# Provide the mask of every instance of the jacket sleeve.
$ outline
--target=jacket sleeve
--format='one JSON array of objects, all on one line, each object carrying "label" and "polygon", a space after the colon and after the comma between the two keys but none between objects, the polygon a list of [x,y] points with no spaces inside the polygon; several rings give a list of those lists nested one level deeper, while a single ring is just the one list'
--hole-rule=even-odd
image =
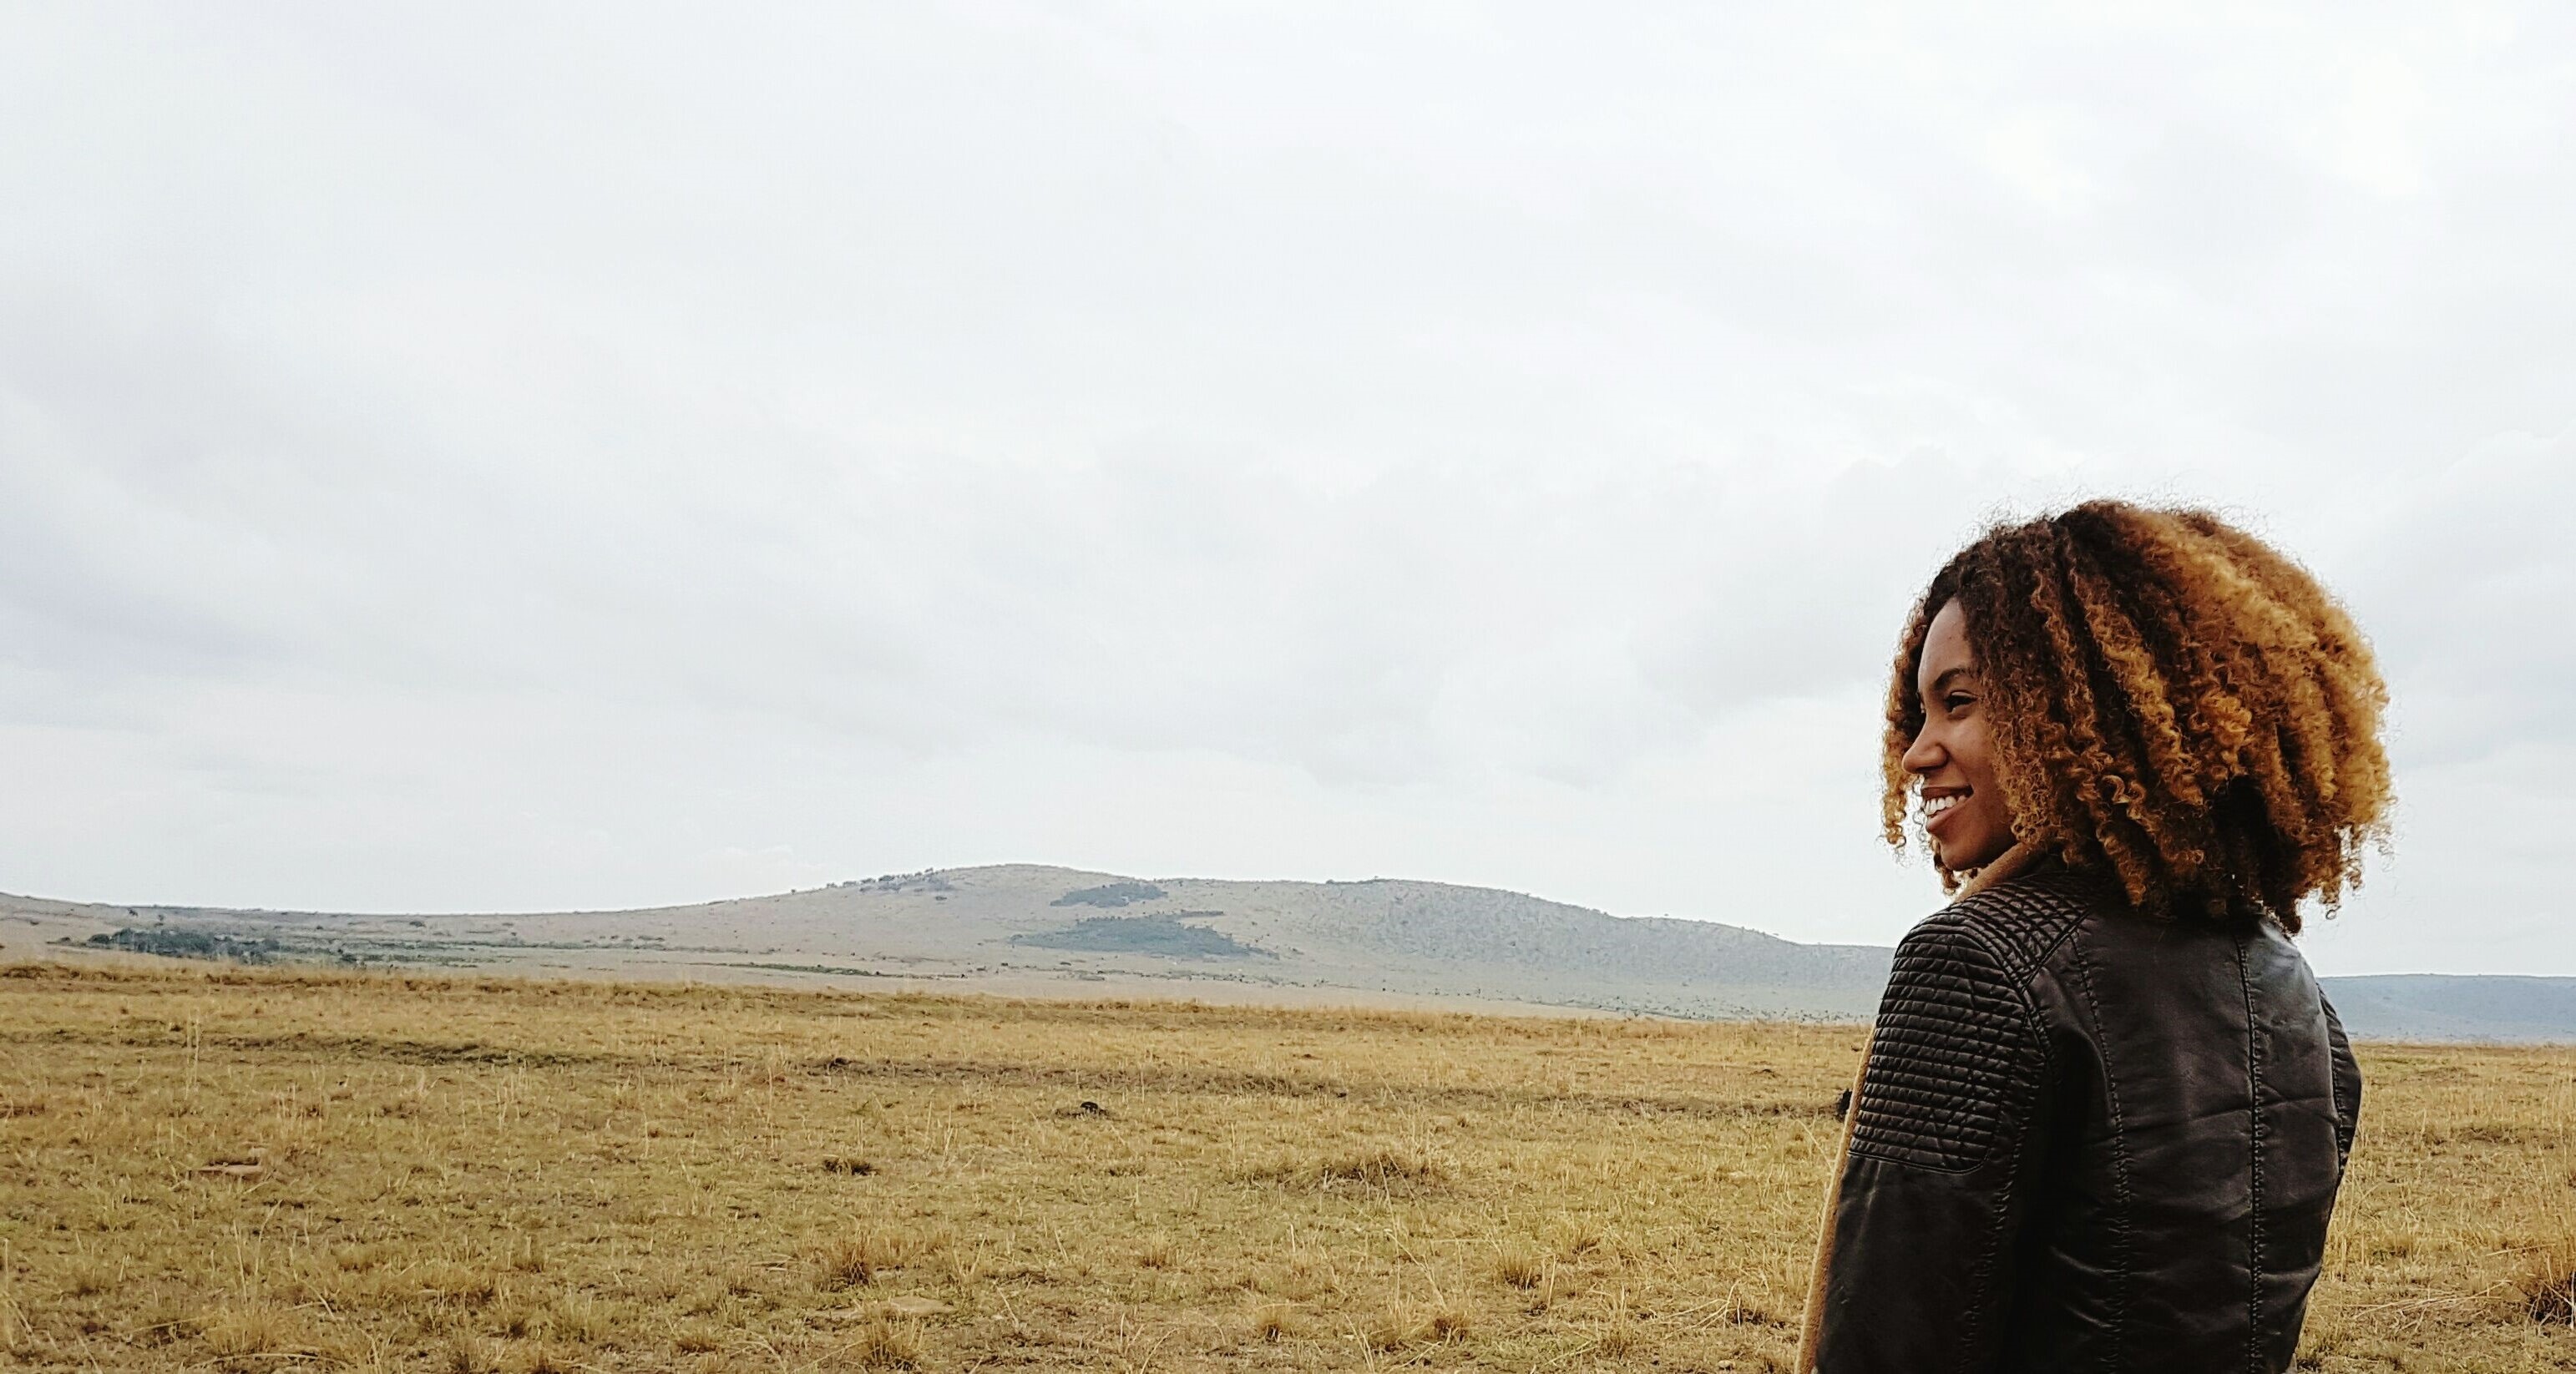
[{"label": "jacket sleeve", "polygon": [[2012,1296],[2013,1244],[2043,1173],[2047,1039],[2023,983],[1975,930],[1956,920],[1937,916],[1912,932],[1898,949],[1866,1063],[1831,1231],[1816,1352],[1818,1374],[1965,1374],[1998,1364]]},{"label": "jacket sleeve", "polygon": [[2335,1113],[2339,1169],[2347,1162],[2356,1132],[2362,1091],[2362,1078],[2345,1030],[2330,1001],[2320,997],[2326,1021],[2331,1051],[2333,1103]]}]

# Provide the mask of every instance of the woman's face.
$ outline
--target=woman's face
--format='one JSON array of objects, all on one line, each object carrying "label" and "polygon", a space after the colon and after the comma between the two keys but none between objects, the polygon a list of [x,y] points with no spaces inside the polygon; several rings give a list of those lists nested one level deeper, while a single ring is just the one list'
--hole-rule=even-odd
[{"label": "woman's face", "polygon": [[1928,626],[1917,675],[1925,722],[1901,762],[1916,778],[1920,809],[1937,861],[1952,872],[1982,868],[2012,845],[2012,818],[1995,775],[1983,686],[1957,601],[1942,605]]}]

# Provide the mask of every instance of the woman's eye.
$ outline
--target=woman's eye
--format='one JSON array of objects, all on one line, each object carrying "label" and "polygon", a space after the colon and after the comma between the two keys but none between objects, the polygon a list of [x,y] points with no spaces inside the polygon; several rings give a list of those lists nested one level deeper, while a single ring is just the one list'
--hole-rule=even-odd
[{"label": "woman's eye", "polygon": [[1974,698],[1964,694],[1952,694],[1944,699],[1945,708],[1955,713],[1966,708],[1974,703]]}]

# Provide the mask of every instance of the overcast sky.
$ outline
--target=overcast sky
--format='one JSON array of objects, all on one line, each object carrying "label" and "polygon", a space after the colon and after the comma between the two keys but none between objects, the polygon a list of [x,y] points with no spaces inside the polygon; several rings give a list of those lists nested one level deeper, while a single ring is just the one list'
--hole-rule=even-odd
[{"label": "overcast sky", "polygon": [[2101,492],[2216,504],[2310,562],[2372,632],[2396,694],[2397,848],[2309,948],[2322,971],[2576,972],[2576,648],[2576,22],[2565,5],[2004,7],[1404,5],[1321,5],[9,5],[0,31],[0,890],[88,899],[392,910],[625,906],[740,895],[919,867],[1034,860],[1145,875],[1426,878],[1507,887],[1619,912],[1719,918],[1803,939],[1893,941],[1939,891],[1876,842],[1877,699],[1898,623],[1919,584],[1983,519]]}]

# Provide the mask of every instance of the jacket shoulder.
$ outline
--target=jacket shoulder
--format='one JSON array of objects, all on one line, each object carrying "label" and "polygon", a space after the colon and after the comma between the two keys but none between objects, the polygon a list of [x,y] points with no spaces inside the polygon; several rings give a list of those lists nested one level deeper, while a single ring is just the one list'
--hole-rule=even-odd
[{"label": "jacket shoulder", "polygon": [[2006,976],[2017,982],[2026,981],[2079,927],[2102,911],[2108,902],[2102,883],[2091,876],[2059,867],[2012,879],[1958,901],[1916,926],[1917,933],[1936,928],[1954,929],[1985,947]]},{"label": "jacket shoulder", "polygon": [[2093,886],[2077,875],[2047,872],[2018,878],[1958,901],[1918,923],[1899,944],[1878,1017],[1854,1117],[1853,1154],[1942,1171],[1974,1170],[2009,1145],[2016,1105],[2036,1083],[2047,1057],[2029,991],[2033,972],[2100,903]]},{"label": "jacket shoulder", "polygon": [[2029,1075],[2032,1045],[2024,987],[1987,939],[1952,909],[1920,922],[1899,944],[1876,1021],[1854,1115],[1851,1145],[1853,1155],[1941,1171],[1972,1170],[1996,1155],[2007,1142],[2008,1107]]}]

